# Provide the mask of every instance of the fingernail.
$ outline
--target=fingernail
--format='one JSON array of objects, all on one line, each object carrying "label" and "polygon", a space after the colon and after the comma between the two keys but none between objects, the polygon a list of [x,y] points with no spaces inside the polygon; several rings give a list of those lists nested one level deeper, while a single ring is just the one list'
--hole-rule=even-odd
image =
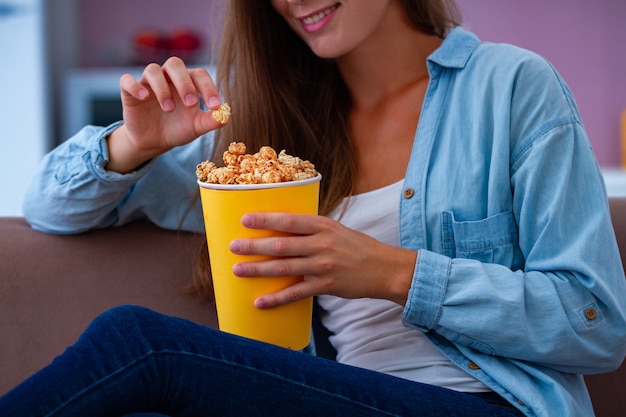
[{"label": "fingernail", "polygon": [[241,250],[241,242],[238,240],[233,240],[230,244],[230,251],[234,253],[239,253]]},{"label": "fingernail", "polygon": [[220,106],[221,102],[220,98],[216,96],[211,96],[213,97],[210,97],[207,104],[209,108],[214,108]]},{"label": "fingernail", "polygon": [[185,96],[185,104],[189,106],[193,105],[197,103],[197,96],[194,94],[189,94]]},{"label": "fingernail", "polygon": [[168,99],[163,102],[163,108],[165,111],[169,111],[174,110],[175,106],[174,100]]},{"label": "fingernail", "polygon": [[235,276],[240,276],[245,272],[244,267],[240,264],[238,263],[233,265],[232,271]]},{"label": "fingernail", "polygon": [[261,297],[259,298],[258,298],[254,301],[254,305],[256,308],[263,309],[268,307],[268,305],[265,299]]},{"label": "fingernail", "polygon": [[140,89],[137,94],[138,94],[139,99],[143,100],[143,99],[147,98],[148,94],[149,94],[147,90],[145,89]]},{"label": "fingernail", "polygon": [[252,227],[254,224],[254,217],[250,215],[244,215],[241,220],[242,225],[246,227]]}]

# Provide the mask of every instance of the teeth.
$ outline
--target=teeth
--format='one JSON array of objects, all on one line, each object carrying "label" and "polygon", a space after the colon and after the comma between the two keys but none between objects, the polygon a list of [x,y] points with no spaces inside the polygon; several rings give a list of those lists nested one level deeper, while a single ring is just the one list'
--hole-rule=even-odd
[{"label": "teeth", "polygon": [[304,24],[313,24],[317,22],[334,11],[337,7],[336,5],[332,7],[323,12],[320,13],[303,19]]}]

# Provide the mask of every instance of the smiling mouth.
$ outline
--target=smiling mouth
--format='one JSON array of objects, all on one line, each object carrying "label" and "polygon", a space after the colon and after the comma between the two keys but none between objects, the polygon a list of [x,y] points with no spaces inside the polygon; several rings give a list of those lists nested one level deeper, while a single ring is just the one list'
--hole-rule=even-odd
[{"label": "smiling mouth", "polygon": [[323,11],[301,19],[302,22],[307,25],[311,25],[316,23],[318,22],[336,10],[339,6],[339,4],[336,4]]}]

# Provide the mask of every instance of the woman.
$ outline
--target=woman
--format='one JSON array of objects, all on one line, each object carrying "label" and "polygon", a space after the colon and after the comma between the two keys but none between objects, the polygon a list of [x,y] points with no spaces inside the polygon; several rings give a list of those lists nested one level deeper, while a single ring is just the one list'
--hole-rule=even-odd
[{"label": "woman", "polygon": [[[235,253],[281,255],[281,261],[239,263],[233,269],[241,277],[285,274],[306,276],[304,282],[255,300],[257,308],[268,308],[316,295],[338,362],[242,339],[135,307],[116,308],[95,319],[77,343],[50,365],[0,400],[0,415],[118,415],[140,411],[155,411],[172,415],[250,415],[593,416],[593,411],[581,374],[608,371],[620,365],[625,353],[624,275],[611,225],[603,182],[571,93],[555,70],[543,58],[511,46],[483,43],[459,26],[452,1],[366,0],[274,0],[270,2],[228,1],[218,73],[219,91],[205,70],[190,70],[176,57],[162,65],[149,65],[139,81],[127,75],[121,79],[125,123],[102,128],[88,127],[48,156],[35,182],[44,186],[44,205],[39,188],[29,192],[24,211],[34,227],[52,232],[70,233],[147,218],[164,227],[204,231],[198,205],[185,215],[195,189],[194,165],[209,154],[218,159],[228,142],[243,139],[251,150],[267,144],[313,161],[322,175],[321,216],[294,216],[277,213],[250,213],[241,220],[246,227],[282,230],[295,236],[280,239],[234,240],[229,248]],[[223,128],[199,107],[198,95],[211,110],[220,106],[222,96],[233,107],[233,120]]]}]

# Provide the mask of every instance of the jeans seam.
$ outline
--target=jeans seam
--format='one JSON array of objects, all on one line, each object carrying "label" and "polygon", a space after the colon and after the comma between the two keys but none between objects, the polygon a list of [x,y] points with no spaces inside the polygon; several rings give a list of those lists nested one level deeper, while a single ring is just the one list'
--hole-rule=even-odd
[{"label": "jeans seam", "polygon": [[78,399],[83,395],[100,385],[111,379],[117,375],[129,369],[152,356],[160,352],[153,351],[142,356],[134,359],[134,360],[101,378],[96,381],[73,395],[45,416],[46,417],[52,417],[59,412],[71,402]]},{"label": "jeans seam", "polygon": [[147,353],[133,360],[94,382],[73,395],[53,410],[46,415],[46,417],[53,417],[63,410],[69,404],[95,388],[127,370],[152,357],[157,357],[162,355],[183,356],[209,359],[210,360],[231,366],[250,370],[293,384],[312,390],[349,402],[354,405],[360,407],[375,411],[388,416],[397,417],[403,417],[400,415],[382,410],[378,408],[353,399],[340,394],[316,387],[264,370],[221,358],[217,358],[197,353],[176,351],[174,350],[159,350]]},{"label": "jeans seam", "polygon": [[250,366],[244,365],[240,363],[220,358],[216,358],[200,354],[172,351],[162,351],[159,353],[166,353],[207,358],[224,364],[261,373],[279,380],[287,382],[312,390],[323,393],[330,396],[347,401],[354,405],[378,412],[385,415],[396,417],[402,417],[401,415],[382,410],[376,407],[362,403],[361,401],[357,401],[343,395],[320,388],[285,377],[269,371],[263,370]]}]

